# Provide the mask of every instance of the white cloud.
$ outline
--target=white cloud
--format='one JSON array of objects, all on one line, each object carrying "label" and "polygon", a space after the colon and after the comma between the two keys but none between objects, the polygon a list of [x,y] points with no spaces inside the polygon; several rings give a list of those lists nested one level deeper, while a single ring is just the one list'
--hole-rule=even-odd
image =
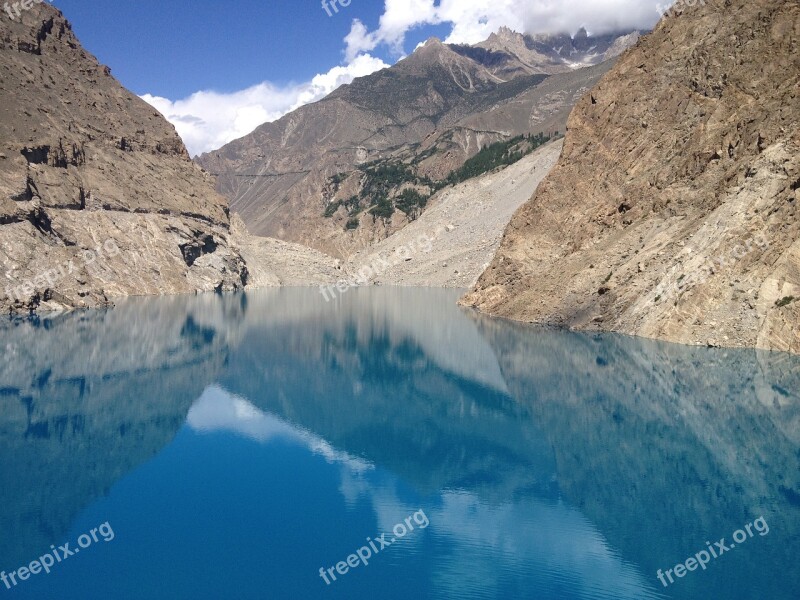
[{"label": "white cloud", "polygon": [[346,45],[345,54],[345,59],[350,62],[363,52],[367,52],[377,47],[379,41],[374,34],[369,33],[366,26],[356,18],[353,22],[350,33],[345,37],[344,41]]},{"label": "white cloud", "polygon": [[380,59],[363,54],[354,58],[348,65],[335,67],[326,73],[315,76],[310,82],[282,87],[266,82],[258,84],[244,90],[226,94],[212,91],[199,91],[184,99],[175,101],[165,98],[146,94],[141,97],[162,113],[175,127],[192,155],[217,149],[229,142],[248,134],[265,122],[273,121],[301,106],[321,99],[342,85],[350,82],[357,77],[364,76],[389,66]]},{"label": "white cloud", "polygon": [[336,66],[326,73],[315,76],[312,80],[299,95],[297,100],[290,110],[293,110],[311,102],[321,99],[342,85],[352,82],[355,78],[368,75],[389,66],[380,59],[371,56],[367,54],[360,54],[348,62],[347,66]]},{"label": "white cloud", "polygon": [[357,18],[353,23],[350,34],[345,38],[346,56],[350,57],[362,52],[370,52],[383,45],[401,55],[406,34],[415,27],[445,23],[452,26],[451,32],[445,41],[449,43],[478,43],[503,26],[529,33],[574,33],[582,26],[592,34],[601,34],[628,29],[650,29],[660,17],[656,6],[663,0],[576,0],[568,3],[561,0],[440,0],[437,5],[436,0],[385,0],[385,9],[377,30],[371,32]]}]

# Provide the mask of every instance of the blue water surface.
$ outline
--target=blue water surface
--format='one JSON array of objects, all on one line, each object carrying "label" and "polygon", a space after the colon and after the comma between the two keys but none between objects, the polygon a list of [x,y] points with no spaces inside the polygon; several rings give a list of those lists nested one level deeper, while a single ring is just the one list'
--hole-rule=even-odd
[{"label": "blue water surface", "polygon": [[[785,354],[686,347],[616,335],[571,333],[489,319],[457,306],[455,291],[374,288],[352,290],[329,303],[314,289],[284,289],[246,294],[127,300],[112,309],[2,322],[0,333],[0,565],[10,585],[0,584],[0,598],[21,599],[495,599],[598,599],[703,598],[797,600],[800,591],[800,359]],[[79,552],[14,586],[7,576],[66,543]],[[733,548],[678,578],[674,567],[723,540]],[[350,568],[347,557],[369,548],[370,557]],[[747,538],[735,544],[734,531]]]}]

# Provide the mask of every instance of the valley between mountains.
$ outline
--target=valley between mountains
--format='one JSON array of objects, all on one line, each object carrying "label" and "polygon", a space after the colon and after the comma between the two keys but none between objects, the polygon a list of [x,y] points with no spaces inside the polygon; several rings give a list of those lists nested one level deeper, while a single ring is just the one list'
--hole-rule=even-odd
[{"label": "valley between mountains", "polygon": [[236,291],[275,286],[315,286],[345,294],[354,284],[469,288],[461,303],[495,316],[578,329],[613,331],[691,344],[800,351],[800,227],[797,216],[800,174],[800,6],[791,0],[709,0],[701,5],[675,7],[650,32],[623,31],[610,35],[529,35],[502,28],[478,45],[452,45],[433,37],[395,65],[359,79],[214,151],[192,159],[175,130],[159,112],[120,85],[105,66],[83,49],[62,12],[45,3],[0,26],[0,311],[17,314],[106,306],[123,296]]}]

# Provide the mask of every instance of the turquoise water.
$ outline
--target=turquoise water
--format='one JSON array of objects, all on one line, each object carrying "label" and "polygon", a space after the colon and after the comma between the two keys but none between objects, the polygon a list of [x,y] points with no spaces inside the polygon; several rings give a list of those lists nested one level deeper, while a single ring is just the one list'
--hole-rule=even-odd
[{"label": "turquoise water", "polygon": [[[0,570],[17,573],[16,586],[0,584],[0,598],[234,599],[491,598],[578,599],[704,598],[794,600],[800,597],[800,360],[788,355],[685,347],[612,335],[582,335],[490,320],[456,307],[454,291],[356,289],[327,304],[316,290],[271,290],[244,296],[203,296],[125,301],[115,309],[0,324]],[[701,567],[686,561],[722,542],[727,548],[739,529],[746,539]],[[19,566],[52,561],[51,569],[19,580]],[[66,542],[74,553],[57,563],[51,554]]]}]

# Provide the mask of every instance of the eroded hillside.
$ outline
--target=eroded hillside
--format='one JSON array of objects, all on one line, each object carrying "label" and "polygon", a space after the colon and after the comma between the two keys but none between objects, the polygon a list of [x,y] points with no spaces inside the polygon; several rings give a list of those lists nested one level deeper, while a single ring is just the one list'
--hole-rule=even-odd
[{"label": "eroded hillside", "polygon": [[628,52],[571,113],[562,157],[529,203],[514,216],[496,258],[464,302],[492,314],[527,321],[554,323],[582,329],[603,329],[694,344],[747,346],[800,352],[800,238],[797,207],[800,196],[800,4],[789,0],[768,0],[761,2],[710,0],[703,7],[678,7],[632,50]]}]

